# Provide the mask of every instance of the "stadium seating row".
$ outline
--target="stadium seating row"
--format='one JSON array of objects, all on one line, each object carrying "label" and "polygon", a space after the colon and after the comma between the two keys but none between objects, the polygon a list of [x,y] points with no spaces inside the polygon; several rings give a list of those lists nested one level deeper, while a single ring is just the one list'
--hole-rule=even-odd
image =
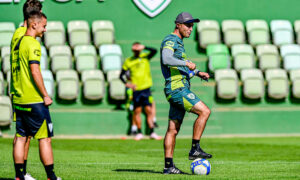
[{"label": "stadium seating row", "polygon": [[[104,98],[106,86],[105,79],[103,72],[106,74],[108,89],[108,97],[113,100],[125,100],[125,87],[119,78],[122,62],[122,51],[119,45],[113,44],[115,39],[114,34],[114,24],[110,21],[94,21],[92,24],[92,36],[90,34],[90,29],[87,21],[70,21],[67,26],[67,37],[64,26],[61,21],[50,21],[47,25],[47,31],[44,36],[44,46],[41,47],[41,60],[40,64],[45,86],[47,91],[53,99],[55,95],[59,99],[72,101],[78,99],[80,90],[80,86],[82,83],[82,97],[87,100],[96,101]],[[9,97],[4,95],[6,86],[9,93],[10,89],[10,42],[13,34],[16,28],[14,24],[10,22],[4,22],[0,24],[0,42],[1,56],[0,63],[3,73],[0,71],[0,126],[6,126],[10,124],[12,117],[12,109]],[[98,69],[99,60],[98,55],[100,56],[102,71]],[[74,60],[77,71],[72,70]],[[91,45],[91,36],[93,39],[93,45]],[[42,42],[41,38],[37,38],[38,41]],[[78,74],[80,74],[81,82],[80,82]],[[99,53],[96,52],[98,48]],[[7,85],[5,81],[6,76]]]},{"label": "stadium seating row", "polygon": [[9,97],[7,96],[0,95],[0,126],[6,126],[10,125],[10,124],[12,120],[13,114],[11,101]]},{"label": "stadium seating row", "polygon": [[[81,72],[82,89],[83,97],[88,100],[102,100],[105,96],[105,79],[102,71],[98,70],[86,70]],[[78,75],[75,70],[59,70],[56,74],[57,98],[64,100],[76,100],[79,96],[79,92],[80,84]],[[115,71],[108,71],[107,78],[109,86],[109,97],[114,100],[125,100],[125,86],[119,78],[120,70]],[[55,83],[53,75],[50,70],[42,70],[42,75],[44,80],[44,84],[47,91],[50,97],[53,98],[55,94]],[[4,95],[4,88],[5,90],[4,80],[2,72],[0,72],[0,95]],[[8,71],[7,76],[8,88],[8,92],[10,92],[10,71]]]},{"label": "stadium seating row", "polygon": [[[54,74],[60,70],[72,69],[73,67],[72,52],[70,47],[66,45],[53,45],[49,50],[49,59],[48,56],[47,50],[43,45],[41,48],[41,61],[40,63],[41,69],[48,69],[48,64],[51,63],[51,69]],[[122,64],[122,51],[120,46],[116,44],[105,44],[100,46],[99,51],[101,62],[102,69],[104,73],[115,70],[121,70]],[[97,69],[98,65],[98,60],[96,50],[93,45],[77,45],[74,49],[74,57],[76,66],[76,70],[80,73],[85,70]],[[10,69],[10,46],[4,46],[1,50],[2,67],[2,71],[6,74]]]},{"label": "stadium seating row", "polygon": [[[297,37],[296,42],[300,45],[300,20],[296,20],[294,23],[294,29],[293,28],[291,23],[287,20],[272,20],[270,23],[271,32],[272,36],[272,43],[271,42],[270,34],[270,30],[268,24],[265,20],[248,20],[246,23],[246,30],[248,37],[248,41],[250,45],[255,46],[263,44],[273,44],[277,46],[294,43],[294,31],[295,31]],[[221,32],[222,30],[223,35],[224,43],[230,47],[235,44],[246,44],[246,38],[245,29],[242,21],[238,20],[225,20],[221,22],[222,28],[221,31],[218,21],[212,20],[201,20],[197,26],[197,30],[199,38],[199,43],[202,48],[206,48],[209,44],[218,44],[222,43],[221,36]]]},{"label": "stadium seating row", "polygon": [[[240,78],[242,82],[243,90],[243,97],[250,99],[260,99],[264,97],[265,91],[265,85],[263,73],[260,69],[245,69],[241,71]],[[220,69],[215,71],[216,88],[216,92],[218,97],[222,99],[234,99],[238,96],[239,86],[239,81],[237,73],[234,69]],[[267,94],[269,98],[276,99],[283,99],[287,97],[289,93],[289,81],[287,73],[284,69],[269,69],[265,71],[265,78],[267,86]],[[290,80],[292,85],[292,98],[300,98],[300,70],[298,69],[296,70],[291,70],[289,73]]]},{"label": "stadium seating row", "polygon": [[[73,48],[78,45],[86,45],[91,44],[90,29],[87,21],[81,20],[76,20],[68,22],[67,26],[67,30],[70,47]],[[107,20],[97,20],[92,23],[93,44],[97,47],[103,44],[110,44],[114,43],[114,26],[112,22]],[[47,31],[45,34],[44,39],[46,48],[50,49],[49,48],[54,45],[65,45],[66,41],[65,29],[63,23],[60,21],[49,21],[47,24]],[[0,49],[4,46],[9,46],[11,39],[16,28],[13,22],[0,22]]]},{"label": "stadium seating row", "polygon": [[[280,53],[275,45],[268,44],[260,45],[256,46],[256,55],[252,46],[247,44],[232,45],[231,50],[231,56],[227,46],[223,44],[217,44],[213,45],[208,45],[207,50],[207,55],[209,59],[208,65],[211,72],[213,72],[218,69],[230,68],[233,63],[233,68],[239,72],[244,69],[255,68],[256,66],[256,62],[258,62],[258,68],[264,71],[267,69],[277,68],[281,68],[281,58],[283,61],[282,66],[285,70],[289,71],[295,69],[300,69],[300,45],[296,44],[292,44],[282,45],[280,48]],[[230,61],[232,57],[233,61]],[[258,61],[255,60],[258,59]]]}]

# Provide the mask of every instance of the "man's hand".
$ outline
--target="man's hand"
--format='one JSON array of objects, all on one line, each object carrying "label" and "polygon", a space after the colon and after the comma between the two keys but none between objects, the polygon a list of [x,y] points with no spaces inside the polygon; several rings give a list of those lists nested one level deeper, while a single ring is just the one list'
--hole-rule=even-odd
[{"label": "man's hand", "polygon": [[136,85],[131,83],[127,83],[124,85],[128,88],[134,89],[132,90],[135,91],[136,87]]},{"label": "man's hand", "polygon": [[132,46],[132,50],[134,51],[138,51],[140,52],[146,47],[144,45],[140,44],[136,44]]},{"label": "man's hand", "polygon": [[44,100],[45,107],[46,106],[50,106],[53,102],[53,100],[48,96],[47,96],[43,98]]},{"label": "man's hand", "polygon": [[189,61],[186,61],[186,66],[191,70],[195,70],[196,68],[196,64],[193,63]]},{"label": "man's hand", "polygon": [[209,81],[207,80],[211,77],[210,76],[208,73],[204,72],[199,72],[198,75],[200,78],[206,81]]}]

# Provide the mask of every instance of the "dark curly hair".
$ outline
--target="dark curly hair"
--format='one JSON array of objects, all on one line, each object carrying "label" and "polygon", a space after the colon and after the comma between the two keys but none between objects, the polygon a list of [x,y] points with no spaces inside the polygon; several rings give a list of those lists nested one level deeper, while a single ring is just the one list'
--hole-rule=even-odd
[{"label": "dark curly hair", "polygon": [[34,11],[39,12],[41,11],[42,7],[42,5],[40,1],[38,0],[28,0],[24,3],[23,8],[23,12],[24,20],[27,20],[29,18],[29,14]]}]

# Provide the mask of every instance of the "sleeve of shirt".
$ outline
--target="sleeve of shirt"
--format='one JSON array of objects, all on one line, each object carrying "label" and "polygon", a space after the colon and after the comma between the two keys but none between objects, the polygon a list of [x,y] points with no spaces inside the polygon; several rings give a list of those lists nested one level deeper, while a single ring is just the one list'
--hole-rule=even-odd
[{"label": "sleeve of shirt", "polygon": [[127,58],[123,64],[122,69],[126,71],[129,70],[128,64],[128,60]]},{"label": "sleeve of shirt", "polygon": [[164,65],[173,66],[186,66],[186,62],[182,60],[178,59],[173,56],[174,52],[168,48],[166,48],[162,50],[162,62]]},{"label": "sleeve of shirt", "polygon": [[150,52],[142,53],[141,56],[143,58],[148,58],[149,61],[157,52],[158,51],[154,48],[146,46],[145,49],[146,50]]},{"label": "sleeve of shirt", "polygon": [[37,42],[32,43],[29,47],[29,64],[40,64],[41,54],[41,48],[39,43]]},{"label": "sleeve of shirt", "polygon": [[172,50],[174,53],[175,45],[175,40],[173,39],[167,39],[163,44],[162,48],[163,47],[164,50],[166,48]]},{"label": "sleeve of shirt", "polygon": [[151,52],[144,52],[140,54],[140,57],[143,58],[147,58],[150,53]]}]

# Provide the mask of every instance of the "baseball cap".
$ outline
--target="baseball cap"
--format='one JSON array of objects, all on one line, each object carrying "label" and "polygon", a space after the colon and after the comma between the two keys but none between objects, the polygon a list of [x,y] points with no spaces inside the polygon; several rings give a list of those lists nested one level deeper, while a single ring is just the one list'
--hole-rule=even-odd
[{"label": "baseball cap", "polygon": [[198,19],[194,19],[190,13],[186,12],[183,12],[179,14],[176,18],[175,23],[189,23],[200,22],[200,20]]}]

